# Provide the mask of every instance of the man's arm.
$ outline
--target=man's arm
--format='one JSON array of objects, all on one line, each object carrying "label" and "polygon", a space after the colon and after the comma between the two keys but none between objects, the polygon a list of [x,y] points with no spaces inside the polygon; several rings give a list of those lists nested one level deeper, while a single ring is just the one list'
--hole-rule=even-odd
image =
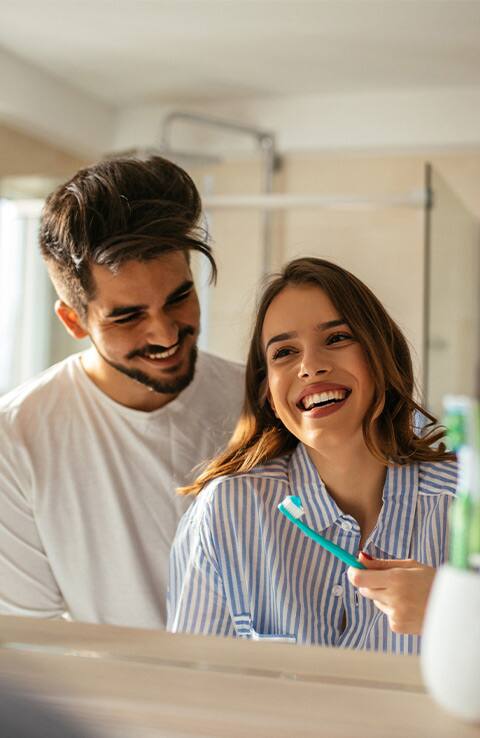
[{"label": "man's arm", "polygon": [[29,474],[26,468],[26,459],[22,457],[19,445],[4,428],[0,428],[0,613],[5,614],[51,618],[62,616],[65,612],[65,605],[43,546],[36,522],[31,495],[31,489],[27,489]]}]

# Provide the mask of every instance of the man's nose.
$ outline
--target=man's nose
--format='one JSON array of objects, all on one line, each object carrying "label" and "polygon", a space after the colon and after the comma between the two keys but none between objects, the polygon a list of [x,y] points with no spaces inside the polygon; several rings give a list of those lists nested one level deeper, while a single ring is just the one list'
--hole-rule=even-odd
[{"label": "man's nose", "polygon": [[163,346],[168,348],[174,345],[178,342],[179,328],[176,322],[172,317],[167,315],[163,312],[159,312],[150,318],[147,328],[146,337],[146,342]]},{"label": "man's nose", "polygon": [[306,378],[327,373],[331,370],[331,362],[326,352],[320,349],[314,348],[303,351],[298,373],[298,378]]}]

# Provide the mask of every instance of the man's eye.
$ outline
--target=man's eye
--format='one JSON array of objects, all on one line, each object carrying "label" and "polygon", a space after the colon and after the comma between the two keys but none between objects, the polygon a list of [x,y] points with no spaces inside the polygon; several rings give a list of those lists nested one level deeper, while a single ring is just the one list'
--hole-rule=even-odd
[{"label": "man's eye", "polygon": [[329,345],[350,340],[353,340],[353,336],[351,334],[344,332],[338,332],[340,333],[335,333],[329,336],[327,340],[327,345]]},{"label": "man's eye", "polygon": [[123,324],[127,323],[132,322],[138,318],[140,317],[140,313],[133,313],[121,318],[117,319],[113,322],[116,324]]},{"label": "man's eye", "polygon": [[190,296],[192,292],[191,288],[184,292],[180,293],[179,294],[174,296],[169,299],[167,304],[169,305],[174,304],[181,302]]}]

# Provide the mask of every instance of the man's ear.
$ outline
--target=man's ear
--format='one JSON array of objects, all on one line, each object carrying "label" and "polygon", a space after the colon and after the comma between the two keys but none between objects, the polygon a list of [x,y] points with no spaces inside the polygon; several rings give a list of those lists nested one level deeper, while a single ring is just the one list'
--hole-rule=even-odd
[{"label": "man's ear", "polygon": [[55,313],[64,326],[67,331],[73,338],[82,339],[88,336],[88,332],[83,327],[77,312],[72,308],[59,299],[55,303]]}]

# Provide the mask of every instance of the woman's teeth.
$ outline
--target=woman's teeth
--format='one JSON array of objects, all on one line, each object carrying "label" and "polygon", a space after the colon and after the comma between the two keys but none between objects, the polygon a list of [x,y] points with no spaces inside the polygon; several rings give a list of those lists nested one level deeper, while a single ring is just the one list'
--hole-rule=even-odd
[{"label": "woman's teeth", "polygon": [[310,410],[314,406],[331,404],[330,403],[344,400],[347,395],[347,390],[334,390],[332,391],[328,391],[305,396],[301,402],[305,410]]},{"label": "woman's teeth", "polygon": [[159,360],[167,358],[175,354],[179,348],[179,344],[166,351],[158,353],[149,353],[145,354],[146,358],[155,360]]}]

